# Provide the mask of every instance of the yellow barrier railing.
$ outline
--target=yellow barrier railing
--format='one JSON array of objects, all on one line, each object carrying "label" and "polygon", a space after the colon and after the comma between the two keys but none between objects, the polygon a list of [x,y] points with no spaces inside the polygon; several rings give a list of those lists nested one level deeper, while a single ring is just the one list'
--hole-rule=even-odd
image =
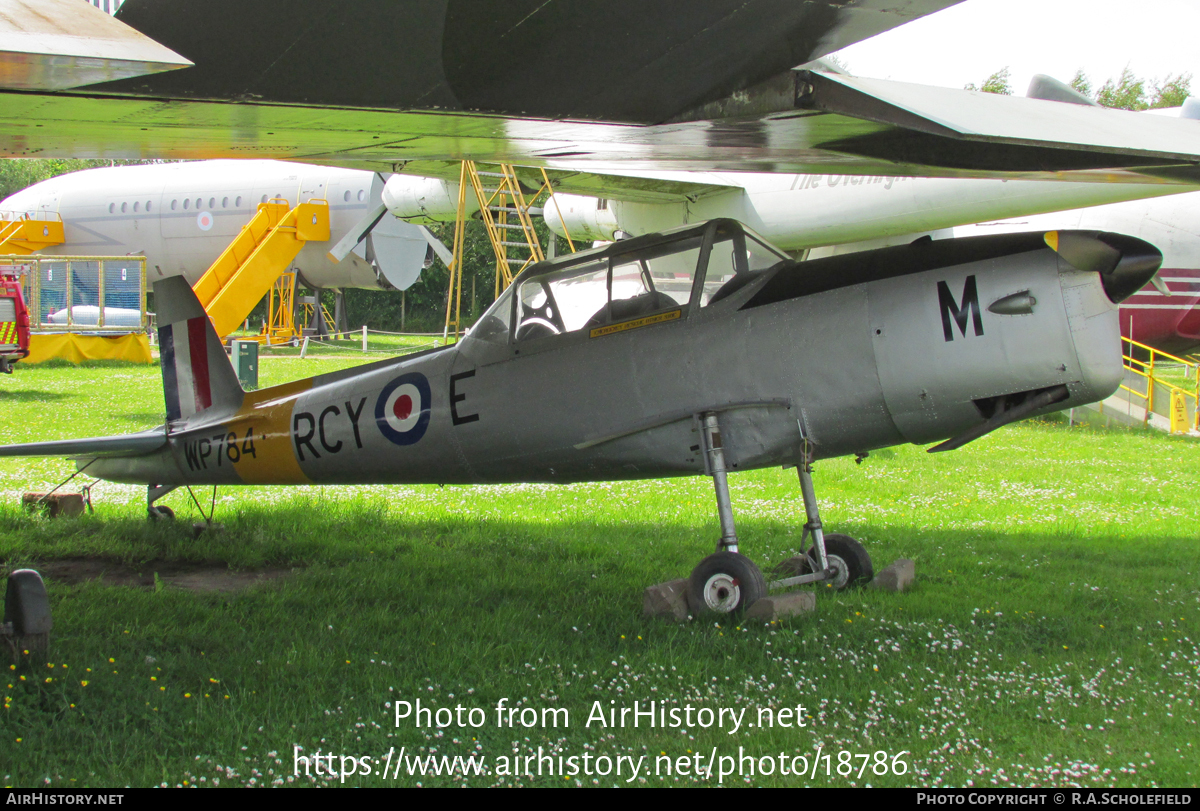
[{"label": "yellow barrier railing", "polygon": [[0,266],[14,268],[21,281],[32,330],[50,332],[119,332],[142,331],[150,326],[146,309],[146,257],[137,255],[117,256],[33,255],[12,254],[0,256]]},{"label": "yellow barrier railing", "polygon": [[[1186,414],[1187,404],[1190,399],[1191,411],[1190,430],[1200,430],[1200,364],[1196,360],[1178,357],[1133,340],[1122,337],[1123,359],[1126,370],[1146,380],[1146,391],[1142,392],[1124,384],[1119,387],[1131,396],[1144,400],[1145,422],[1149,422],[1150,416],[1154,411],[1156,387],[1161,386],[1166,389],[1172,400],[1182,399]],[[1188,380],[1187,385],[1182,386],[1163,378],[1163,371],[1169,369],[1174,380]],[[1172,420],[1173,432],[1179,420]]]}]

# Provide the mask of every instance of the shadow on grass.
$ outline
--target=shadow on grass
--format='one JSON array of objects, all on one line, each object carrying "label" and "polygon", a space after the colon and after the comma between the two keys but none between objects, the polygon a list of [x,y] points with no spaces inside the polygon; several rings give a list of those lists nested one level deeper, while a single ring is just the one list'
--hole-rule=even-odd
[{"label": "shadow on grass", "polygon": [[[571,585],[592,594],[600,583],[618,583],[622,602],[640,605],[640,591],[651,584],[685,576],[711,549],[711,526],[638,521],[481,519],[472,517],[415,518],[381,513],[369,505],[331,502],[246,507],[217,514],[224,529],[193,535],[191,519],[182,514],[175,522],[151,522],[132,516],[48,520],[7,505],[0,507],[0,558],[10,568],[63,558],[84,558],[137,566],[147,561],[218,564],[241,572],[295,566],[331,571],[369,564],[373,577],[388,571],[435,603],[477,600],[477,585],[492,582],[492,599],[504,599],[533,590],[552,595]],[[1119,614],[1137,600],[1155,601],[1155,590],[1195,575],[1200,557],[1193,539],[1182,535],[1129,541],[1116,533],[1070,534],[931,529],[879,524],[847,524],[838,528],[863,540],[878,572],[899,557],[916,561],[917,581],[913,591],[931,612],[952,616],[967,608],[985,608],[998,602],[1041,614],[1049,605],[1088,615]],[[765,570],[791,554],[800,537],[796,527],[771,520],[745,520],[741,522],[742,551]],[[854,599],[875,602],[910,598],[857,590]]]},{"label": "shadow on grass", "polygon": [[9,402],[17,403],[30,402],[46,402],[62,400],[76,395],[59,392],[32,390],[7,391],[0,389],[0,403]]}]

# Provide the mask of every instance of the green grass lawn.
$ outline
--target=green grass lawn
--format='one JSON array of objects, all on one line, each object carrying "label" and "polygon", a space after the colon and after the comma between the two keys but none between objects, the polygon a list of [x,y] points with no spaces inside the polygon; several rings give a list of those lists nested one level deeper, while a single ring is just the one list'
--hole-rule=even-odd
[{"label": "green grass lawn", "polygon": [[[820,591],[815,613],[771,625],[699,621],[680,626],[641,617],[643,587],[688,574],[720,534],[707,478],[578,485],[225,488],[217,493],[217,518],[226,529],[193,539],[189,524],[200,516],[185,490],[164,499],[180,516],[173,525],[145,521],[144,489],[101,482],[93,491],[97,512],[77,519],[49,520],[20,511],[20,493],[51,488],[73,469],[65,460],[0,460],[0,556],[8,568],[85,556],[149,573],[192,562],[243,571],[291,569],[290,576],[231,593],[48,581],[55,621],[50,662],[0,676],[0,780],[18,786],[338,784],[339,777],[293,777],[295,753],[368,757],[345,785],[600,785],[716,784],[718,779],[678,773],[679,757],[734,770],[724,785],[1195,786],[1200,780],[1197,705],[1200,695],[1200,443],[1137,431],[1099,431],[1054,420],[1011,426],[953,453],[929,455],[911,446],[816,465],[815,481],[827,528],[863,539],[878,570],[900,556],[916,560],[917,583],[907,594]],[[84,367],[24,367],[0,380],[0,443],[122,433],[161,424],[163,411],[158,367],[101,364]],[[730,477],[743,551],[765,568],[797,551],[804,515],[794,471],[771,469]],[[634,701],[744,712],[741,726],[662,728],[586,725],[592,711],[632,707]],[[364,361],[361,352],[263,358],[261,380],[266,386]],[[483,756],[494,773],[462,777],[407,774],[427,756]],[[395,723],[395,701],[463,709],[463,725],[417,727],[411,717]],[[640,773],[559,775],[558,756],[583,764],[641,763]],[[804,728],[759,727],[759,711],[803,707]],[[530,728],[496,724],[500,700],[539,717]],[[541,709],[567,709],[570,726],[542,726]],[[555,772],[536,774],[539,749]],[[469,726],[471,708],[484,710],[484,724]]]}]

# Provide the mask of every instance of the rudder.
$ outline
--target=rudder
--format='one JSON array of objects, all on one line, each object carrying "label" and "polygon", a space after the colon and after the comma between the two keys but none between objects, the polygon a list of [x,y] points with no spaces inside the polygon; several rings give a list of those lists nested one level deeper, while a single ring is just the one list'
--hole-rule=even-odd
[{"label": "rudder", "polygon": [[211,409],[216,412],[233,412],[241,406],[244,395],[219,337],[198,299],[184,277],[174,276],[155,282],[154,291],[167,418],[170,423],[188,419]]}]

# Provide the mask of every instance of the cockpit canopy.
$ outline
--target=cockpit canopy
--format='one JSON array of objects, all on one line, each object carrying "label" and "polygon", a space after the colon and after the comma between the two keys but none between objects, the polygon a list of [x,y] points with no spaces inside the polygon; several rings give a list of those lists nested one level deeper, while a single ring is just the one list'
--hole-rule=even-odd
[{"label": "cockpit canopy", "polygon": [[683,317],[688,310],[713,305],[789,257],[733,220],[724,219],[611,243],[605,246],[539,263],[520,275],[470,331],[471,338],[500,343],[523,342],[583,331],[593,335],[620,330],[622,324],[649,319],[665,321]]}]

